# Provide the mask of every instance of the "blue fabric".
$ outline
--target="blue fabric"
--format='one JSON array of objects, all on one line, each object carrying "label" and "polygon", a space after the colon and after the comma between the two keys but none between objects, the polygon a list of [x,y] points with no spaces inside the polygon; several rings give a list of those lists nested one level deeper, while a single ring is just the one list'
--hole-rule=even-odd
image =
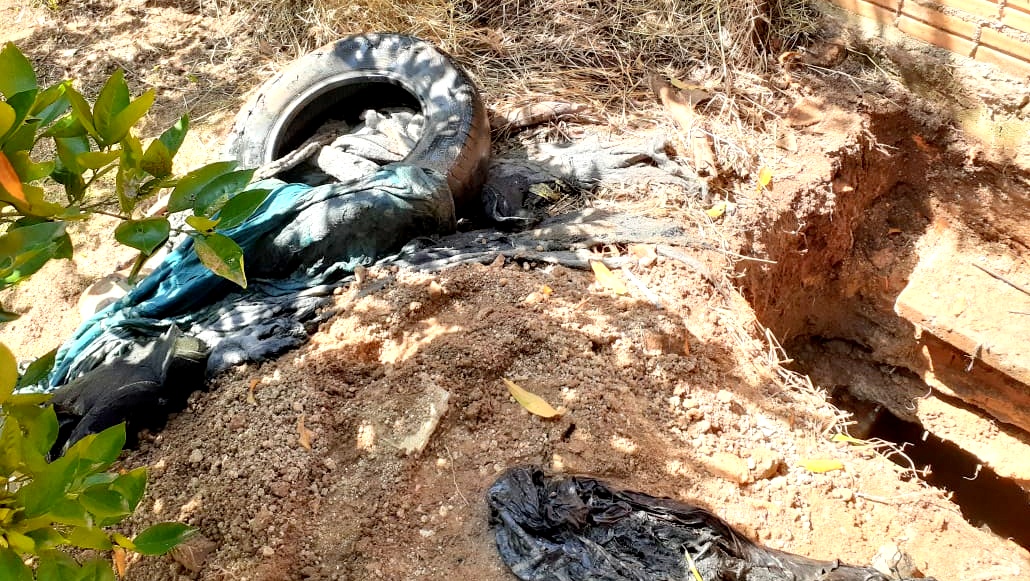
[{"label": "blue fabric", "polygon": [[191,238],[178,245],[152,273],[142,280],[129,294],[87,320],[59,351],[49,379],[49,388],[60,386],[106,362],[124,355],[147,339],[160,335],[174,324],[186,334],[196,336],[213,348],[208,370],[213,373],[235,363],[271,356],[302,343],[307,337],[306,324],[317,318],[318,309],[329,302],[334,285],[360,265],[368,265],[399,250],[410,238],[452,232],[455,225],[454,205],[445,177],[435,171],[406,165],[390,165],[370,177],[352,182],[313,187],[270,180],[252,186],[272,190],[265,202],[248,220],[226,233],[243,249],[248,288],[243,290],[204,267],[196,257]]}]

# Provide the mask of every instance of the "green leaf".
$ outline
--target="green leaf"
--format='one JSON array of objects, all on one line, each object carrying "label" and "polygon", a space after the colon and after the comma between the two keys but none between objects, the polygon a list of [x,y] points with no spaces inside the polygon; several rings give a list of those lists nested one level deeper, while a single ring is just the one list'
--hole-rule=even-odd
[{"label": "green leaf", "polygon": [[17,115],[13,108],[5,102],[0,101],[0,137],[5,136],[14,126]]},{"label": "green leaf", "polygon": [[54,365],[57,349],[57,347],[32,362],[26,369],[24,374],[18,380],[18,387],[24,387],[34,385],[43,380],[49,373]]},{"label": "green leaf", "polygon": [[244,259],[242,250],[233,240],[223,235],[215,233],[207,236],[194,236],[194,249],[197,256],[202,263],[215,274],[231,281],[245,289],[247,285],[244,269]]},{"label": "green leaf", "polygon": [[0,404],[6,403],[10,398],[16,386],[18,375],[17,362],[12,352],[2,343],[0,343]]},{"label": "green leaf", "polygon": [[82,481],[82,487],[89,487],[100,484],[105,485],[111,484],[113,482],[117,479],[118,475],[117,473],[109,472],[99,472],[101,473],[91,474]]},{"label": "green leaf", "polygon": [[18,128],[6,137],[6,141],[3,145],[3,151],[9,155],[21,152],[26,152],[33,149],[36,141],[36,133],[39,123],[37,120],[30,120],[25,122]]},{"label": "green leaf", "polygon": [[66,581],[79,579],[81,572],[81,567],[69,556],[62,552],[53,550],[49,550],[40,555],[36,573],[36,581]]},{"label": "green leaf", "polygon": [[116,116],[128,107],[130,99],[128,87],[124,79],[124,72],[120,67],[110,76],[98,96],[93,106],[93,117],[96,129],[102,138],[105,145],[113,144],[121,140],[124,135],[114,136],[113,129]]},{"label": "green leaf", "polygon": [[111,535],[111,537],[115,544],[118,546],[131,551],[136,551],[135,545],[132,540],[116,532]]},{"label": "green leaf", "polygon": [[79,154],[76,159],[77,166],[84,169],[97,170],[111,163],[121,155],[121,150],[117,149],[107,151],[89,151]]},{"label": "green leaf", "polygon": [[205,215],[210,217],[223,207],[229,199],[241,191],[249,184],[256,169],[246,169],[230,172],[217,177],[203,187],[197,195],[194,210],[197,215]]},{"label": "green leaf", "polygon": [[9,161],[20,177],[23,183],[27,183],[39,180],[50,175],[55,167],[55,162],[45,162],[37,163],[31,160],[28,151],[16,151],[8,155]]},{"label": "green leaf", "polygon": [[81,572],[76,581],[116,581],[116,577],[110,561],[99,559],[92,559],[83,564]]},{"label": "green leaf", "polygon": [[187,224],[196,230],[202,233],[209,233],[219,224],[219,220],[200,216],[190,216],[185,219]]},{"label": "green leaf", "polygon": [[56,502],[51,508],[47,515],[53,522],[73,526],[85,526],[88,521],[88,516],[85,508],[75,500],[64,498]]},{"label": "green leaf", "polygon": [[130,129],[148,112],[154,101],[155,97],[155,91],[151,89],[141,95],[116,115],[108,129],[111,140],[110,143],[114,143],[120,141],[128,134]]},{"label": "green leaf", "polygon": [[163,217],[139,219],[122,222],[115,230],[115,239],[122,244],[139,250],[145,255],[149,256],[167,240],[170,232],[170,225],[168,219]]},{"label": "green leaf", "polygon": [[87,135],[87,131],[79,120],[77,116],[70,114],[60,119],[45,131],[41,134],[46,137],[83,137]]},{"label": "green leaf", "polygon": [[102,529],[83,526],[75,526],[66,537],[68,543],[74,546],[85,549],[108,550],[113,547],[107,535]]},{"label": "green leaf", "polygon": [[188,115],[184,114],[172,127],[167,130],[159,137],[159,141],[163,143],[170,155],[173,156],[177,153],[185,138],[190,125]]},{"label": "green leaf", "polygon": [[5,535],[11,548],[18,552],[20,554],[31,554],[35,552],[36,546],[35,542],[32,538],[13,530],[6,530]]},{"label": "green leaf", "polygon": [[11,549],[0,549],[0,579],[7,581],[32,581],[33,576],[29,567],[25,565],[20,556]]},{"label": "green leaf", "polygon": [[88,103],[85,99],[74,87],[67,86],[66,94],[69,100],[73,116],[77,119],[83,128],[99,143],[103,141],[95,126],[93,116]]},{"label": "green leaf", "polygon": [[70,256],[70,242],[63,222],[43,222],[37,224],[11,229],[0,237],[0,281],[13,284],[31,275],[44,265],[50,259]]},{"label": "green leaf", "polygon": [[170,175],[172,171],[172,154],[161,140],[155,140],[150,143],[140,162],[140,167],[145,171],[151,175],[160,178]]},{"label": "green leaf", "polygon": [[52,394],[42,393],[17,393],[10,397],[7,403],[13,406],[37,406],[41,405],[49,400]]},{"label": "green leaf", "polygon": [[123,213],[131,214],[137,202],[140,198],[140,187],[146,180],[146,175],[139,165],[143,156],[142,145],[136,137],[127,133],[121,141],[122,153],[116,177],[116,192],[118,196],[120,207]]},{"label": "green leaf", "polygon": [[30,537],[34,541],[36,554],[53,548],[65,542],[64,538],[57,530],[50,526],[46,526],[27,532],[26,536]]},{"label": "green leaf", "polygon": [[179,179],[169,198],[168,209],[169,213],[173,213],[194,208],[198,194],[206,185],[216,178],[234,169],[237,165],[237,161],[222,161],[208,164],[188,173]]},{"label": "green leaf", "polygon": [[197,531],[193,528],[181,523],[173,522],[165,522],[156,524],[143,531],[133,539],[133,543],[136,547],[136,551],[144,555],[163,555],[187,539]]},{"label": "green leaf", "polygon": [[[126,438],[125,423],[120,423],[97,434],[90,434],[80,440],[70,448],[66,456],[81,458],[89,463],[89,472],[96,472],[104,470],[112,464],[117,458],[125,444]],[[81,476],[83,472],[80,466],[77,476]]]},{"label": "green leaf", "polygon": [[96,485],[83,490],[79,496],[79,501],[88,512],[99,518],[120,517],[130,514],[130,508],[124,497],[116,491],[110,489],[108,485]]},{"label": "green leaf", "polygon": [[38,90],[35,73],[31,64],[12,42],[8,42],[0,52],[0,71],[4,71],[0,76],[0,92],[9,100],[16,94]]},{"label": "green leaf", "polygon": [[255,189],[241,192],[228,200],[218,213],[219,220],[219,229],[226,230],[233,228],[243,223],[248,218],[260,207],[270,194],[270,190],[264,189]]},{"label": "green leaf", "polygon": [[18,490],[15,495],[24,507],[23,517],[28,518],[34,518],[47,513],[58,501],[62,500],[71,485],[75,466],[62,458],[48,465],[43,470],[35,472],[33,480]]},{"label": "green leaf", "polygon": [[68,82],[65,81],[51,86],[38,94],[30,111],[30,116],[38,121],[41,126],[45,126],[52,122],[67,111],[70,106],[66,93]]},{"label": "green leaf", "polygon": [[37,415],[32,422],[24,425],[27,432],[24,443],[32,451],[45,458],[55,443],[58,435],[59,426],[56,414],[53,406],[45,406]]},{"label": "green leaf", "polygon": [[129,506],[130,510],[135,510],[142,498],[146,488],[147,478],[147,471],[146,467],[140,467],[130,471],[119,475],[111,485],[111,489],[120,493],[125,499]]}]

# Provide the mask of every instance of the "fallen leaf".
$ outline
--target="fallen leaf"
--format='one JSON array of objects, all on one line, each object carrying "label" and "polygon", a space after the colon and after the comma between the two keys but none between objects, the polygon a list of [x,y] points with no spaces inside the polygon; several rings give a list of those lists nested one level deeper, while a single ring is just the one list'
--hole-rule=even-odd
[{"label": "fallen leaf", "polygon": [[524,389],[512,381],[502,378],[513,398],[528,411],[533,414],[545,418],[553,418],[562,415],[542,398]]},{"label": "fallen leaf", "polygon": [[29,203],[25,196],[20,178],[4,153],[0,150],[0,186],[13,198],[18,201],[22,202],[27,206]]},{"label": "fallen leaf", "polygon": [[113,559],[118,577],[122,579],[125,575],[127,567],[125,550],[122,548],[117,546],[112,548],[113,555]]},{"label": "fallen leaf", "polygon": [[705,211],[707,215],[714,220],[720,218],[725,214],[727,206],[724,200],[716,203],[710,208]]},{"label": "fallen leaf", "polygon": [[543,285],[540,289],[539,293],[540,292],[545,295],[550,295],[553,293],[553,289],[547,285]]},{"label": "fallen leaf", "polygon": [[843,469],[844,465],[841,461],[834,459],[802,459],[799,464],[807,470],[814,473],[823,473]]},{"label": "fallen leaf", "polygon": [[256,405],[257,403],[255,398],[254,393],[256,387],[260,382],[260,380],[255,378],[250,381],[246,400],[248,404]]},{"label": "fallen leaf", "polygon": [[528,190],[532,193],[540,197],[553,202],[560,199],[561,195],[553,190],[550,186],[544,183],[540,183],[529,186]]},{"label": "fallen leaf", "polygon": [[591,267],[595,275],[596,282],[602,287],[612,291],[619,295],[627,294],[628,290],[625,284],[603,263],[599,261],[590,261]]},{"label": "fallen leaf", "polygon": [[302,413],[298,421],[297,428],[299,436],[298,441],[302,447],[309,451],[312,449],[311,440],[314,435],[314,432],[306,428],[304,424],[305,417]]},{"label": "fallen leaf", "polygon": [[757,187],[756,192],[760,193],[762,190],[767,188],[771,182],[773,177],[772,171],[767,167],[763,166],[759,171],[757,183]]}]

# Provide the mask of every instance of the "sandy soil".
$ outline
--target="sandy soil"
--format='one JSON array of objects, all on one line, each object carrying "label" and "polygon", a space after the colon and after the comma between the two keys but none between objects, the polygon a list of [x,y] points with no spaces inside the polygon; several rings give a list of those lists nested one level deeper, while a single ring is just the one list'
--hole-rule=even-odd
[{"label": "sandy soil", "polygon": [[[919,571],[942,580],[1017,580],[1030,574],[1030,557],[1023,548],[968,523],[946,495],[870,448],[829,441],[842,415],[800,379],[778,368],[748,303],[729,282],[734,269],[721,252],[684,248],[715,274],[712,280],[681,262],[660,257],[635,272],[664,301],[662,310],[634,292],[620,297],[596,285],[592,273],[526,263],[460,267],[434,276],[380,268],[336,297],[339,311],[304,348],[263,365],[237,368],[192,396],[189,407],[123,459],[125,467],[148,465],[152,476],[145,502],[124,528],[132,532],[158,520],[179,519],[199,527],[202,536],[176,556],[134,560],[127,578],[140,580],[405,579],[512,579],[495,552],[483,493],[505,467],[531,463],[562,471],[595,475],[630,488],[698,503],[709,508],[763,544],[814,557],[867,565],[882,546],[894,543],[911,555]],[[251,41],[232,19],[173,2],[79,3],[67,15],[0,1],[0,38],[13,38],[39,62],[56,63],[51,76],[76,75],[94,92],[90,72],[133,63],[135,87],[158,86],[167,99],[154,109],[175,111],[149,121],[157,129],[171,122],[185,106],[198,121],[191,148],[201,161],[216,148],[245,91],[275,65],[245,48]],[[701,230],[716,243],[757,253],[770,250],[755,231],[783,213],[831,215],[835,202],[798,193],[832,175],[841,154],[862,141],[864,117],[848,112],[817,135],[801,138],[801,152],[782,163],[774,190],[737,199],[737,214]],[[106,245],[101,227],[78,237],[76,262],[54,265],[4,299],[4,305],[28,311],[22,320],[0,330],[0,337],[22,357],[36,356],[59,344],[75,327],[74,305],[83,287],[128,257]],[[501,378],[513,380],[566,411],[551,422],[530,415],[509,397]],[[429,417],[429,409],[443,391],[449,395],[446,411],[422,453],[404,454],[399,444]],[[814,474],[799,464],[814,457],[839,459],[844,469]],[[634,210],[669,215],[668,209],[637,197]],[[735,267],[746,278],[762,264]]]}]

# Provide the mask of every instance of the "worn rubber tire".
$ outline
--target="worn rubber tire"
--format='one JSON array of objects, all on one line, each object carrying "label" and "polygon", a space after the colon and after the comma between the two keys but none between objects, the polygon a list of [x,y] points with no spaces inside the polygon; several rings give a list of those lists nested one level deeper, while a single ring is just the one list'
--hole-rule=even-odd
[{"label": "worn rubber tire", "polygon": [[342,119],[355,122],[365,109],[404,105],[419,109],[425,119],[422,137],[402,163],[435,169],[446,176],[459,213],[477,212],[480,189],[485,179],[490,149],[490,134],[486,111],[475,87],[450,57],[429,43],[413,37],[394,34],[368,34],[348,37],[301,57],[259,88],[238,115],[227,145],[228,153],[239,161],[242,167],[259,167],[295,149],[328,119]]}]

